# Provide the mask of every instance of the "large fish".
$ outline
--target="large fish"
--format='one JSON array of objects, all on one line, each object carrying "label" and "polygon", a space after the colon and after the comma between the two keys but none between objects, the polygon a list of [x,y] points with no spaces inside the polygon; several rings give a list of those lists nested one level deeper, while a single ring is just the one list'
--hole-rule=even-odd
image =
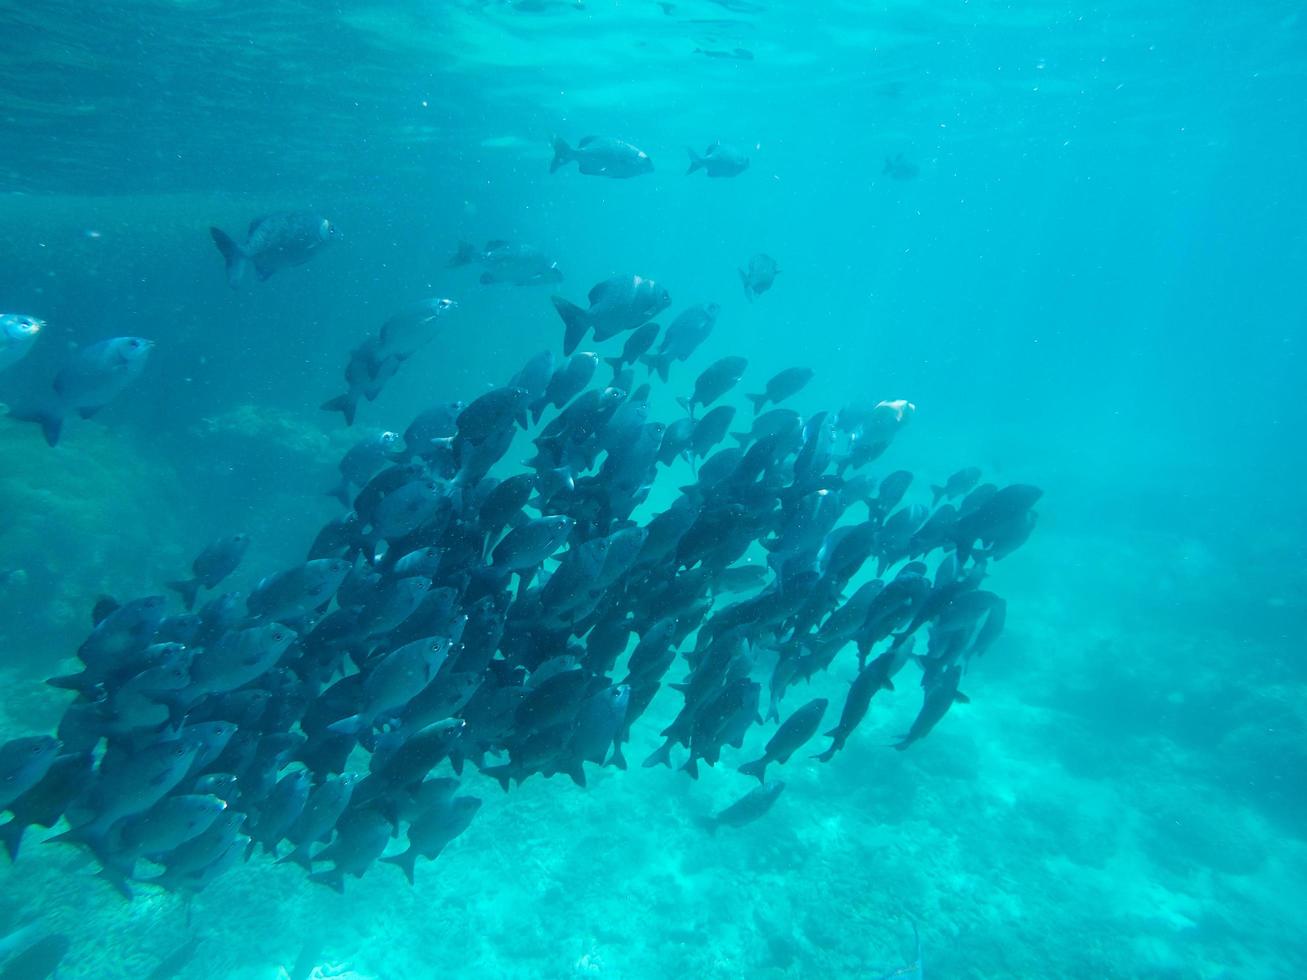
[{"label": "large fish", "polygon": [[210,234],[225,261],[228,281],[233,288],[240,287],[251,268],[260,280],[265,280],[279,270],[305,263],[315,256],[324,246],[338,238],[337,230],[329,220],[315,212],[288,211],[274,213],[252,220],[243,243],[239,243],[218,227],[210,227]]},{"label": "large fish", "polygon": [[128,336],[109,339],[78,349],[58,372],[52,385],[54,396],[46,405],[35,409],[10,413],[15,419],[39,423],[49,446],[58,444],[64,419],[68,413],[74,412],[83,418],[90,418],[111,402],[142,374],[154,344],[150,339]]}]

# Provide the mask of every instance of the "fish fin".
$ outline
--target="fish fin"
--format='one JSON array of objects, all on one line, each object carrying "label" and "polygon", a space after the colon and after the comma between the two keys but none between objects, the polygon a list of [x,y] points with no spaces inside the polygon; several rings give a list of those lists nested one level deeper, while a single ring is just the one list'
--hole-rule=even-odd
[{"label": "fish fin", "polygon": [[672,354],[647,354],[640,358],[640,363],[648,368],[651,374],[657,374],[665,385],[668,381],[668,369],[672,364]]},{"label": "fish fin", "polygon": [[892,691],[896,690],[890,678],[886,678],[882,685],[883,689]]},{"label": "fish fin", "polygon": [[180,594],[185,608],[189,610],[193,609],[200,586],[200,582],[195,579],[190,580],[178,580],[167,582],[166,586]]},{"label": "fish fin", "polygon": [[490,776],[496,779],[500,784],[504,792],[508,792],[510,788],[511,766],[507,764],[488,767],[481,769],[482,774]]},{"label": "fish fin", "polygon": [[380,862],[393,864],[402,870],[410,886],[415,885],[415,876],[416,852],[411,848],[399,854],[380,858]]},{"label": "fish fin", "polygon": [[696,757],[692,754],[680,770],[685,772],[693,779],[697,780],[699,777],[699,772]]},{"label": "fish fin", "polygon": [[646,758],[642,764],[643,768],[651,768],[656,765],[662,764],[670,768],[671,764],[670,759],[670,751],[673,744],[672,739],[668,738],[663,744]]},{"label": "fish fin", "polygon": [[747,300],[751,303],[753,299],[753,293],[750,288],[747,273],[743,270],[737,269]]},{"label": "fish fin", "polygon": [[10,858],[11,862],[16,861],[27,824],[15,819],[11,819],[0,827],[0,838]]},{"label": "fish fin", "polygon": [[759,413],[768,400],[768,396],[765,392],[756,394],[747,394],[746,397],[753,403],[753,411],[756,416]]},{"label": "fish fin", "polygon": [[40,425],[45,439],[49,446],[54,447],[59,442],[63,421],[63,416],[49,409],[38,409],[36,410],[10,411],[8,416],[18,421],[32,422]]},{"label": "fish fin", "polygon": [[827,749],[820,753],[812,756],[812,758],[824,763],[829,761],[835,755],[838,750],[838,743],[833,742]]},{"label": "fish fin", "polygon": [[475,249],[473,245],[465,241],[460,241],[456,252],[446,264],[447,268],[454,268],[466,265],[473,262],[475,255]]},{"label": "fish fin", "polygon": [[358,736],[365,728],[363,716],[358,713],[339,720],[327,726],[327,730],[336,734]]},{"label": "fish fin", "polygon": [[576,349],[590,327],[589,318],[587,312],[569,301],[559,296],[554,296],[550,298],[565,326],[564,347],[564,354],[570,356]]},{"label": "fish fin", "polygon": [[566,141],[555,135],[552,140],[553,155],[549,170],[551,174],[567,163],[574,159],[573,151]]},{"label": "fish fin", "polygon": [[765,783],[765,771],[767,763],[765,756],[751,763],[747,763],[739,767],[739,771],[743,774],[757,777],[760,783]]},{"label": "fish fin", "polygon": [[249,258],[240,246],[228,235],[218,227],[209,227],[210,234],[216,246],[224,258],[227,278],[230,287],[234,289],[240,286],[250,264]]},{"label": "fish fin", "polygon": [[687,146],[687,152],[690,158],[690,163],[686,172],[687,176],[704,167],[706,161],[691,148]]},{"label": "fish fin", "polygon": [[108,881],[122,897],[129,901],[134,898],[134,894],[129,884],[129,875],[105,862],[95,876]]},{"label": "fish fin", "polygon": [[332,868],[330,870],[309,875],[309,880],[317,883],[326,885],[338,893],[344,895],[344,883],[343,872],[338,868]]},{"label": "fish fin", "polygon": [[[620,742],[616,742],[614,746],[613,750],[608,762],[619,770],[627,770],[628,766],[622,751]],[[0,828],[0,834],[3,834],[3,828]]]},{"label": "fish fin", "polygon": [[343,478],[339,485],[326,491],[326,495],[332,497],[340,502],[347,510],[351,508],[351,502],[349,498],[349,483]]},{"label": "fish fin", "polygon": [[582,788],[586,788],[586,779],[583,762],[582,760],[577,760],[574,765],[566,769],[566,772],[576,785]]},{"label": "fish fin", "polygon": [[312,859],[310,855],[308,844],[297,845],[291,852],[290,852],[276,860],[275,863],[279,864],[287,862],[292,862],[298,864],[306,870],[311,870],[312,864]]},{"label": "fish fin", "polygon": [[720,824],[717,819],[711,816],[701,816],[696,818],[696,823],[710,835],[714,837]]},{"label": "fish fin", "polygon": [[692,422],[694,419],[693,403],[688,399],[679,395],[676,400],[679,405],[687,411]]},{"label": "fish fin", "polygon": [[965,704],[970,704],[971,700],[968,696],[960,691],[956,691],[954,697],[955,702]]},{"label": "fish fin", "polygon": [[342,413],[347,426],[353,426],[357,405],[357,399],[348,392],[325,402],[320,406],[321,410],[331,412],[338,411]]},{"label": "fish fin", "polygon": [[614,381],[619,376],[625,364],[625,362],[621,356],[603,358],[604,362],[612,368],[614,376]]},{"label": "fish fin", "polygon": [[59,689],[73,691],[83,694],[88,694],[95,689],[96,684],[86,679],[85,672],[75,674],[59,675],[47,679],[45,683],[49,686]]}]

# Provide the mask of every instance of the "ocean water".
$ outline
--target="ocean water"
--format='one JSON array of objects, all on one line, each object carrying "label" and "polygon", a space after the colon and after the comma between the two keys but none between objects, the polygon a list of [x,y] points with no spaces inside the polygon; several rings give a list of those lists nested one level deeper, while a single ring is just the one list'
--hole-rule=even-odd
[{"label": "ocean water", "polygon": [[[852,402],[908,398],[918,411],[873,470],[911,469],[915,503],[960,466],[1043,488],[1037,531],[986,582],[1009,602],[1006,632],[962,679],[969,698],[907,753],[888,749],[920,707],[912,682],[879,696],[845,751],[823,766],[802,751],[781,770],[788,788],[763,820],[708,836],[699,823],[751,785],[736,771],[771,735],[762,727],[700,778],[639,765],[678,706],[666,690],[632,732],[631,769],[589,768],[588,788],[538,777],[507,793],[472,770],[463,785],[485,801],[476,821],[409,885],[395,868],[378,864],[339,895],[260,854],[188,900],[142,884],[126,903],[80,850],[28,839],[16,863],[0,857],[0,934],[31,921],[71,939],[60,978],[276,977],[300,967],[354,977],[881,977],[912,962],[915,924],[928,977],[1289,978],[1307,976],[1300,908],[1307,902],[1307,523],[1303,511],[1307,301],[1307,21],[1297,3],[798,3],[773,0],[313,3],[302,0],[142,0],[97,5],[41,0],[0,7],[0,308],[47,321],[32,354],[0,374],[0,402],[19,406],[43,390],[71,348],[123,333],[156,341],[145,375],[92,421],[72,420],[52,450],[33,426],[0,417],[0,734],[51,732],[70,698],[42,681],[71,669],[97,597],[155,594],[214,536],[245,530],[254,540],[232,588],[295,563],[338,506],[327,495],[339,456],[364,432],[398,428],[435,399],[473,399],[563,336],[551,291],[580,302],[595,281],[634,271],[668,287],[675,312],[696,301],[722,305],[712,338],[655,393],[654,415],[671,422],[698,369],[729,353],[749,358],[743,392],[794,364],[815,368],[816,380],[789,403],[805,415]],[[401,306],[432,294],[460,306],[348,430],[318,405],[339,390],[347,352]],[[341,238],[306,265],[232,291],[207,231],[290,207],[328,214]],[[481,286],[475,269],[446,267],[459,241],[530,241],[556,257],[567,278],[555,287]],[[629,139],[652,156],[654,173],[623,181],[549,170],[551,136]],[[750,169],[728,181],[684,174],[687,152],[719,140],[747,149]],[[786,712],[819,694],[839,704],[856,667],[851,654],[787,697]],[[783,269],[771,291],[748,303],[736,270],[763,251]],[[644,514],[666,506],[691,473],[680,465],[661,475]],[[199,941],[177,971],[150,974],[171,952]],[[898,154],[917,169],[903,180],[885,168]]]}]

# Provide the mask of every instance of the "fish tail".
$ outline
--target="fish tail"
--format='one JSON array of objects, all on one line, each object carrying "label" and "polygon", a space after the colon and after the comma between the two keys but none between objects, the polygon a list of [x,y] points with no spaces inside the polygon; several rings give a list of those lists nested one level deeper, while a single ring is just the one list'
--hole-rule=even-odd
[{"label": "fish tail", "polygon": [[696,823],[702,828],[711,836],[715,836],[720,824],[718,820],[711,816],[701,816],[696,819]]},{"label": "fish tail", "polygon": [[647,757],[642,764],[644,768],[651,768],[659,764],[668,766],[670,768],[671,764],[670,759],[670,752],[673,741],[671,738],[667,738],[662,745]]},{"label": "fish tail", "polygon": [[357,736],[367,727],[362,715],[356,714],[339,720],[327,726],[327,730],[337,734]]},{"label": "fish tail", "polygon": [[830,761],[839,749],[839,744],[838,740],[833,740],[831,745],[827,749],[820,753],[811,757],[823,763]]},{"label": "fish tail", "polygon": [[669,368],[673,358],[668,354],[649,354],[641,357],[641,362],[645,364],[650,373],[656,373],[663,382],[667,383],[669,379]]},{"label": "fish tail", "polygon": [[739,772],[745,775],[751,776],[755,776],[761,784],[765,782],[765,771],[767,763],[765,756],[751,763],[747,763],[739,767]]},{"label": "fish tail", "polygon": [[309,875],[309,880],[320,884],[324,884],[340,894],[344,895],[344,883],[343,872],[338,868],[332,868],[330,870]]},{"label": "fish tail", "polygon": [[343,414],[346,426],[352,426],[355,418],[357,406],[357,399],[348,392],[325,402],[320,406],[322,410],[330,412],[338,411]]},{"label": "fish tail", "polygon": [[349,482],[343,479],[338,485],[326,491],[326,495],[332,497],[340,502],[347,510],[351,508],[351,502],[349,498]]},{"label": "fish tail", "polygon": [[392,856],[380,858],[380,862],[394,864],[402,870],[410,886],[415,885],[415,874],[416,854],[411,847],[407,851]]},{"label": "fish tail", "polygon": [[228,235],[218,227],[210,227],[210,234],[216,246],[224,258],[228,282],[232,288],[239,288],[250,265],[249,258],[240,246]]},{"label": "fish tail", "polygon": [[554,173],[561,167],[572,160],[574,156],[572,149],[567,142],[560,137],[554,136],[552,140],[552,144],[554,155],[550,164],[550,174]]},{"label": "fish tail", "polygon": [[696,757],[692,754],[681,769],[685,772],[693,779],[697,780],[699,777],[699,771]]},{"label": "fish tail", "polygon": [[447,267],[454,268],[467,265],[473,262],[475,255],[475,248],[472,244],[465,241],[460,241],[456,253],[451,257],[447,263]]},{"label": "fish tail", "polygon": [[625,364],[624,359],[620,356],[603,358],[604,362],[612,368],[613,372],[614,381],[618,378]]},{"label": "fish tail", "polygon": [[551,297],[554,306],[565,325],[564,354],[570,356],[576,349],[590,327],[589,318],[587,312],[569,301],[558,296]]},{"label": "fish tail", "polygon": [[167,587],[179,593],[186,609],[190,611],[194,607],[200,586],[198,579],[170,581],[166,583]]},{"label": "fish tail", "polygon": [[63,416],[54,410],[48,409],[35,409],[31,410],[18,411],[10,410],[9,416],[18,421],[32,422],[38,424],[48,445],[52,447],[56,446],[60,437],[63,421]]},{"label": "fish tail", "polygon": [[[618,769],[625,771],[629,767],[622,752],[620,740],[614,744],[612,753],[608,761],[612,765]],[[3,834],[3,828],[0,828],[0,834]]]},{"label": "fish tail", "polygon": [[687,398],[678,396],[676,400],[679,405],[686,410],[691,420],[694,421],[694,409],[693,402]]},{"label": "fish tail", "polygon": [[759,413],[767,402],[768,398],[767,393],[759,393],[755,394],[747,394],[746,396],[753,405],[753,410],[755,415]]},{"label": "fish tail", "polygon": [[27,825],[16,819],[12,819],[0,827],[0,839],[9,855],[11,862],[17,859],[23,836]]},{"label": "fish tail", "polygon": [[690,163],[686,172],[686,176],[704,167],[705,161],[693,148],[687,147],[687,152],[690,158]]},{"label": "fish tail", "polygon": [[745,294],[747,300],[751,303],[753,299],[753,293],[750,287],[748,275],[743,269],[737,269]]}]

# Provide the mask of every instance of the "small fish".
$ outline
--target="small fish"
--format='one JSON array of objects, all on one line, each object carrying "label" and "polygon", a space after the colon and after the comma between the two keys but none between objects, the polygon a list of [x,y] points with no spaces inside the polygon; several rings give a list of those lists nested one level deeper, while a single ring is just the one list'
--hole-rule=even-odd
[{"label": "small fish", "polygon": [[153,341],[139,337],[116,337],[92,344],[76,351],[55,377],[53,387],[55,397],[49,405],[35,410],[10,413],[17,420],[35,422],[40,425],[47,442],[52,447],[58,443],[64,419],[69,412],[75,412],[84,419],[92,417],[141,375],[154,345]]},{"label": "small fish", "polygon": [[458,250],[448,263],[448,267],[458,267],[474,263],[484,267],[479,280],[482,285],[507,283],[522,286],[561,282],[564,277],[556,261],[534,246],[501,240],[491,240],[479,252],[472,244],[461,242]]},{"label": "small fish", "polygon": [[775,259],[763,253],[759,253],[750,258],[747,270],[738,270],[747,298],[751,301],[756,296],[768,291],[772,286],[776,276],[781,272]]},{"label": "small fish", "polygon": [[897,180],[909,180],[915,178],[919,172],[918,166],[905,159],[904,154],[900,153],[891,158],[887,157],[882,172]]},{"label": "small fish", "polygon": [[277,271],[305,263],[315,256],[322,247],[338,238],[337,230],[329,220],[314,212],[278,212],[253,220],[249,226],[245,242],[241,245],[218,227],[210,227],[210,234],[225,261],[228,281],[231,288],[238,288],[252,267],[260,281],[266,280]]},{"label": "small fish", "polygon": [[238,567],[250,544],[250,537],[245,534],[227,535],[207,545],[192,562],[192,578],[188,580],[178,580],[167,583],[168,587],[181,595],[186,609],[193,609],[200,588],[213,589],[232,573]]},{"label": "small fish", "polygon": [[[685,408],[693,419],[695,406],[706,407],[737,385],[741,379],[748,365],[747,359],[737,356],[727,356],[716,361],[703,371],[696,380],[694,390],[688,399],[678,397],[678,402]],[[720,435],[724,436],[729,427],[729,418]]]},{"label": "small fish", "polygon": [[574,148],[557,135],[553,140],[554,155],[550,165],[550,174],[572,161],[577,161],[581,174],[621,179],[636,177],[653,171],[653,163],[647,153],[630,143],[611,137],[585,136]]},{"label": "small fish", "polygon": [[700,824],[711,834],[715,834],[718,828],[724,826],[736,828],[745,826],[759,819],[769,811],[785,787],[785,782],[778,780],[771,780],[763,783],[729,806],[714,815],[700,819]]},{"label": "small fish", "polygon": [[642,326],[670,305],[671,299],[668,290],[652,280],[638,275],[617,275],[593,286],[588,295],[589,309],[583,309],[559,296],[552,297],[552,301],[565,326],[564,353],[570,355],[593,327],[595,340],[602,341]]},{"label": "small fish", "polygon": [[750,50],[740,47],[728,50],[724,49],[709,49],[695,48],[693,53],[714,59],[748,61],[753,61],[755,56]]},{"label": "small fish", "polygon": [[737,148],[723,144],[719,141],[709,146],[701,156],[691,148],[686,148],[691,161],[685,174],[692,174],[701,169],[711,178],[725,178],[737,176],[749,168],[750,160],[747,154]]},{"label": "small fish", "polygon": [[802,390],[811,380],[815,373],[812,369],[796,367],[781,371],[768,381],[764,392],[747,396],[753,404],[755,415],[769,402],[777,404]]},{"label": "small fish", "polygon": [[943,486],[931,485],[933,499],[932,506],[937,506],[941,500],[951,500],[969,493],[977,485],[982,474],[979,467],[967,467],[952,474],[947,480]]},{"label": "small fish", "polygon": [[45,323],[35,318],[19,314],[0,314],[0,372],[21,360],[30,351]]}]

